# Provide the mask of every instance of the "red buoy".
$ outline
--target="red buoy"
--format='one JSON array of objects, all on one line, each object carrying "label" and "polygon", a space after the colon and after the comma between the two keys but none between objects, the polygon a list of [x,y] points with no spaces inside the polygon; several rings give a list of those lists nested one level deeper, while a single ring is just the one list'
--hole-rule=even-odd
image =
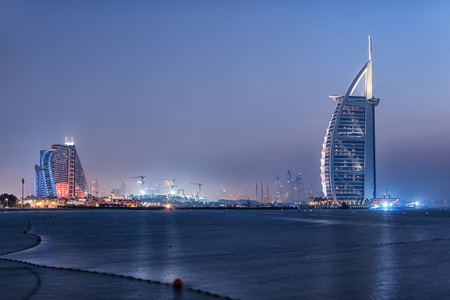
[{"label": "red buoy", "polygon": [[27,230],[23,230],[23,233],[27,233]]},{"label": "red buoy", "polygon": [[42,240],[42,239],[39,235],[37,238],[38,243],[39,242],[43,241]]},{"label": "red buoy", "polygon": [[173,285],[175,288],[181,288],[183,283],[181,279],[177,278],[175,280],[174,278]]}]

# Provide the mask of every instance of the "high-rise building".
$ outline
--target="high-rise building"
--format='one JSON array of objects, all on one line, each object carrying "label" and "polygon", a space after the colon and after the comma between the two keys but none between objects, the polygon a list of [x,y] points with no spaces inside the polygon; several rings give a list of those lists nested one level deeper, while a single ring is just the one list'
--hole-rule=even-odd
[{"label": "high-rise building", "polygon": [[284,201],[285,203],[290,202],[290,198],[292,194],[290,190],[291,184],[291,173],[289,169],[287,172],[287,179],[286,183],[285,194]]},{"label": "high-rise building", "polygon": [[302,201],[306,200],[305,197],[305,192],[301,173],[299,173],[296,177],[294,184],[294,201]]},{"label": "high-rise building", "polygon": [[281,192],[282,186],[280,182],[279,176],[277,174],[275,181],[276,190],[277,192]]},{"label": "high-rise building", "polygon": [[278,175],[277,174],[275,181],[275,203],[279,203],[283,202],[284,195],[283,190],[283,188],[280,182],[280,179]]},{"label": "high-rise building", "polygon": [[292,178],[290,170],[288,170],[287,173],[287,181],[285,193],[285,202],[293,202],[294,200],[294,181]]},{"label": "high-rise building", "polygon": [[121,185],[120,189],[122,194],[123,195],[127,194],[128,190],[127,187],[127,182],[122,182]]},{"label": "high-rise building", "polygon": [[[357,75],[344,96],[330,96],[336,103],[336,107],[328,126],[324,140],[321,161],[321,170],[322,188],[324,196],[332,198],[334,202],[342,202],[359,203],[366,200],[373,199],[376,193],[375,146],[375,108],[379,103],[379,99],[373,97],[372,74],[372,59],[371,40],[369,35],[369,60]],[[355,95],[360,82],[365,77],[365,83],[362,95]]]},{"label": "high-rise building", "polygon": [[91,186],[91,195],[96,196],[94,197],[98,197],[99,195],[100,190],[99,189],[99,181],[97,180],[93,180]]},{"label": "high-rise building", "polygon": [[83,198],[87,197],[88,191],[88,187],[85,175],[73,141],[66,141],[64,145],[58,144],[52,145],[49,150],[41,150],[40,155],[40,165],[35,165],[35,196],[39,198],[45,197],[52,198]]}]

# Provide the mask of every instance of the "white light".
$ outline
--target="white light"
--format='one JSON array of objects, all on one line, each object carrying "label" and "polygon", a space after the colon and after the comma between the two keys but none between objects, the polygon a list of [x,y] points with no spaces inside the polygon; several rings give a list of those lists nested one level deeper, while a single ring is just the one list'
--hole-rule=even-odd
[{"label": "white light", "polygon": [[416,202],[415,205],[418,206],[419,204],[419,202]]},{"label": "white light", "polygon": [[141,195],[145,195],[145,191],[143,190],[140,191]]}]

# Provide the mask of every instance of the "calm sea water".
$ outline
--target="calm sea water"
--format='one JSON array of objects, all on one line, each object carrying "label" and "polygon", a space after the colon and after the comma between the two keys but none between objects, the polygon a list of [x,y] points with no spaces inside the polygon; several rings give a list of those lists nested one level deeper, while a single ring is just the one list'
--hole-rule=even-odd
[{"label": "calm sea water", "polygon": [[33,232],[42,236],[43,241],[38,247],[7,256],[43,265],[75,268],[127,275],[170,283],[177,277],[183,279],[184,286],[207,291],[224,296],[244,299],[450,299],[450,254],[450,210],[416,210],[394,211],[350,210],[315,210],[195,210],[151,211],[109,210],[7,213],[2,215],[2,223],[20,218],[25,220],[34,217]]}]

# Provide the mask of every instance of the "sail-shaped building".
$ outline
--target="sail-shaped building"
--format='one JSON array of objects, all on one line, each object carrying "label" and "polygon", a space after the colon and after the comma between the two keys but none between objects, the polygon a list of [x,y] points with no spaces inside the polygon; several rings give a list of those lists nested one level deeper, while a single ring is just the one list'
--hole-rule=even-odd
[{"label": "sail-shaped building", "polygon": [[74,144],[73,141],[66,141],[64,145],[58,144],[52,145],[49,150],[41,150],[40,155],[40,164],[35,166],[35,196],[39,198],[85,198],[88,194],[88,187],[85,175],[79,158]]},{"label": "sail-shaped building", "polygon": [[[376,195],[375,135],[375,108],[379,103],[379,99],[373,97],[372,72],[372,54],[371,39],[369,35],[369,60],[357,75],[344,95],[329,96],[336,102],[336,107],[328,126],[324,140],[321,159],[321,175],[323,195],[331,200],[335,203],[342,202],[357,204],[372,200]],[[362,93],[358,96],[356,91],[361,87],[362,82],[365,82]]]}]

